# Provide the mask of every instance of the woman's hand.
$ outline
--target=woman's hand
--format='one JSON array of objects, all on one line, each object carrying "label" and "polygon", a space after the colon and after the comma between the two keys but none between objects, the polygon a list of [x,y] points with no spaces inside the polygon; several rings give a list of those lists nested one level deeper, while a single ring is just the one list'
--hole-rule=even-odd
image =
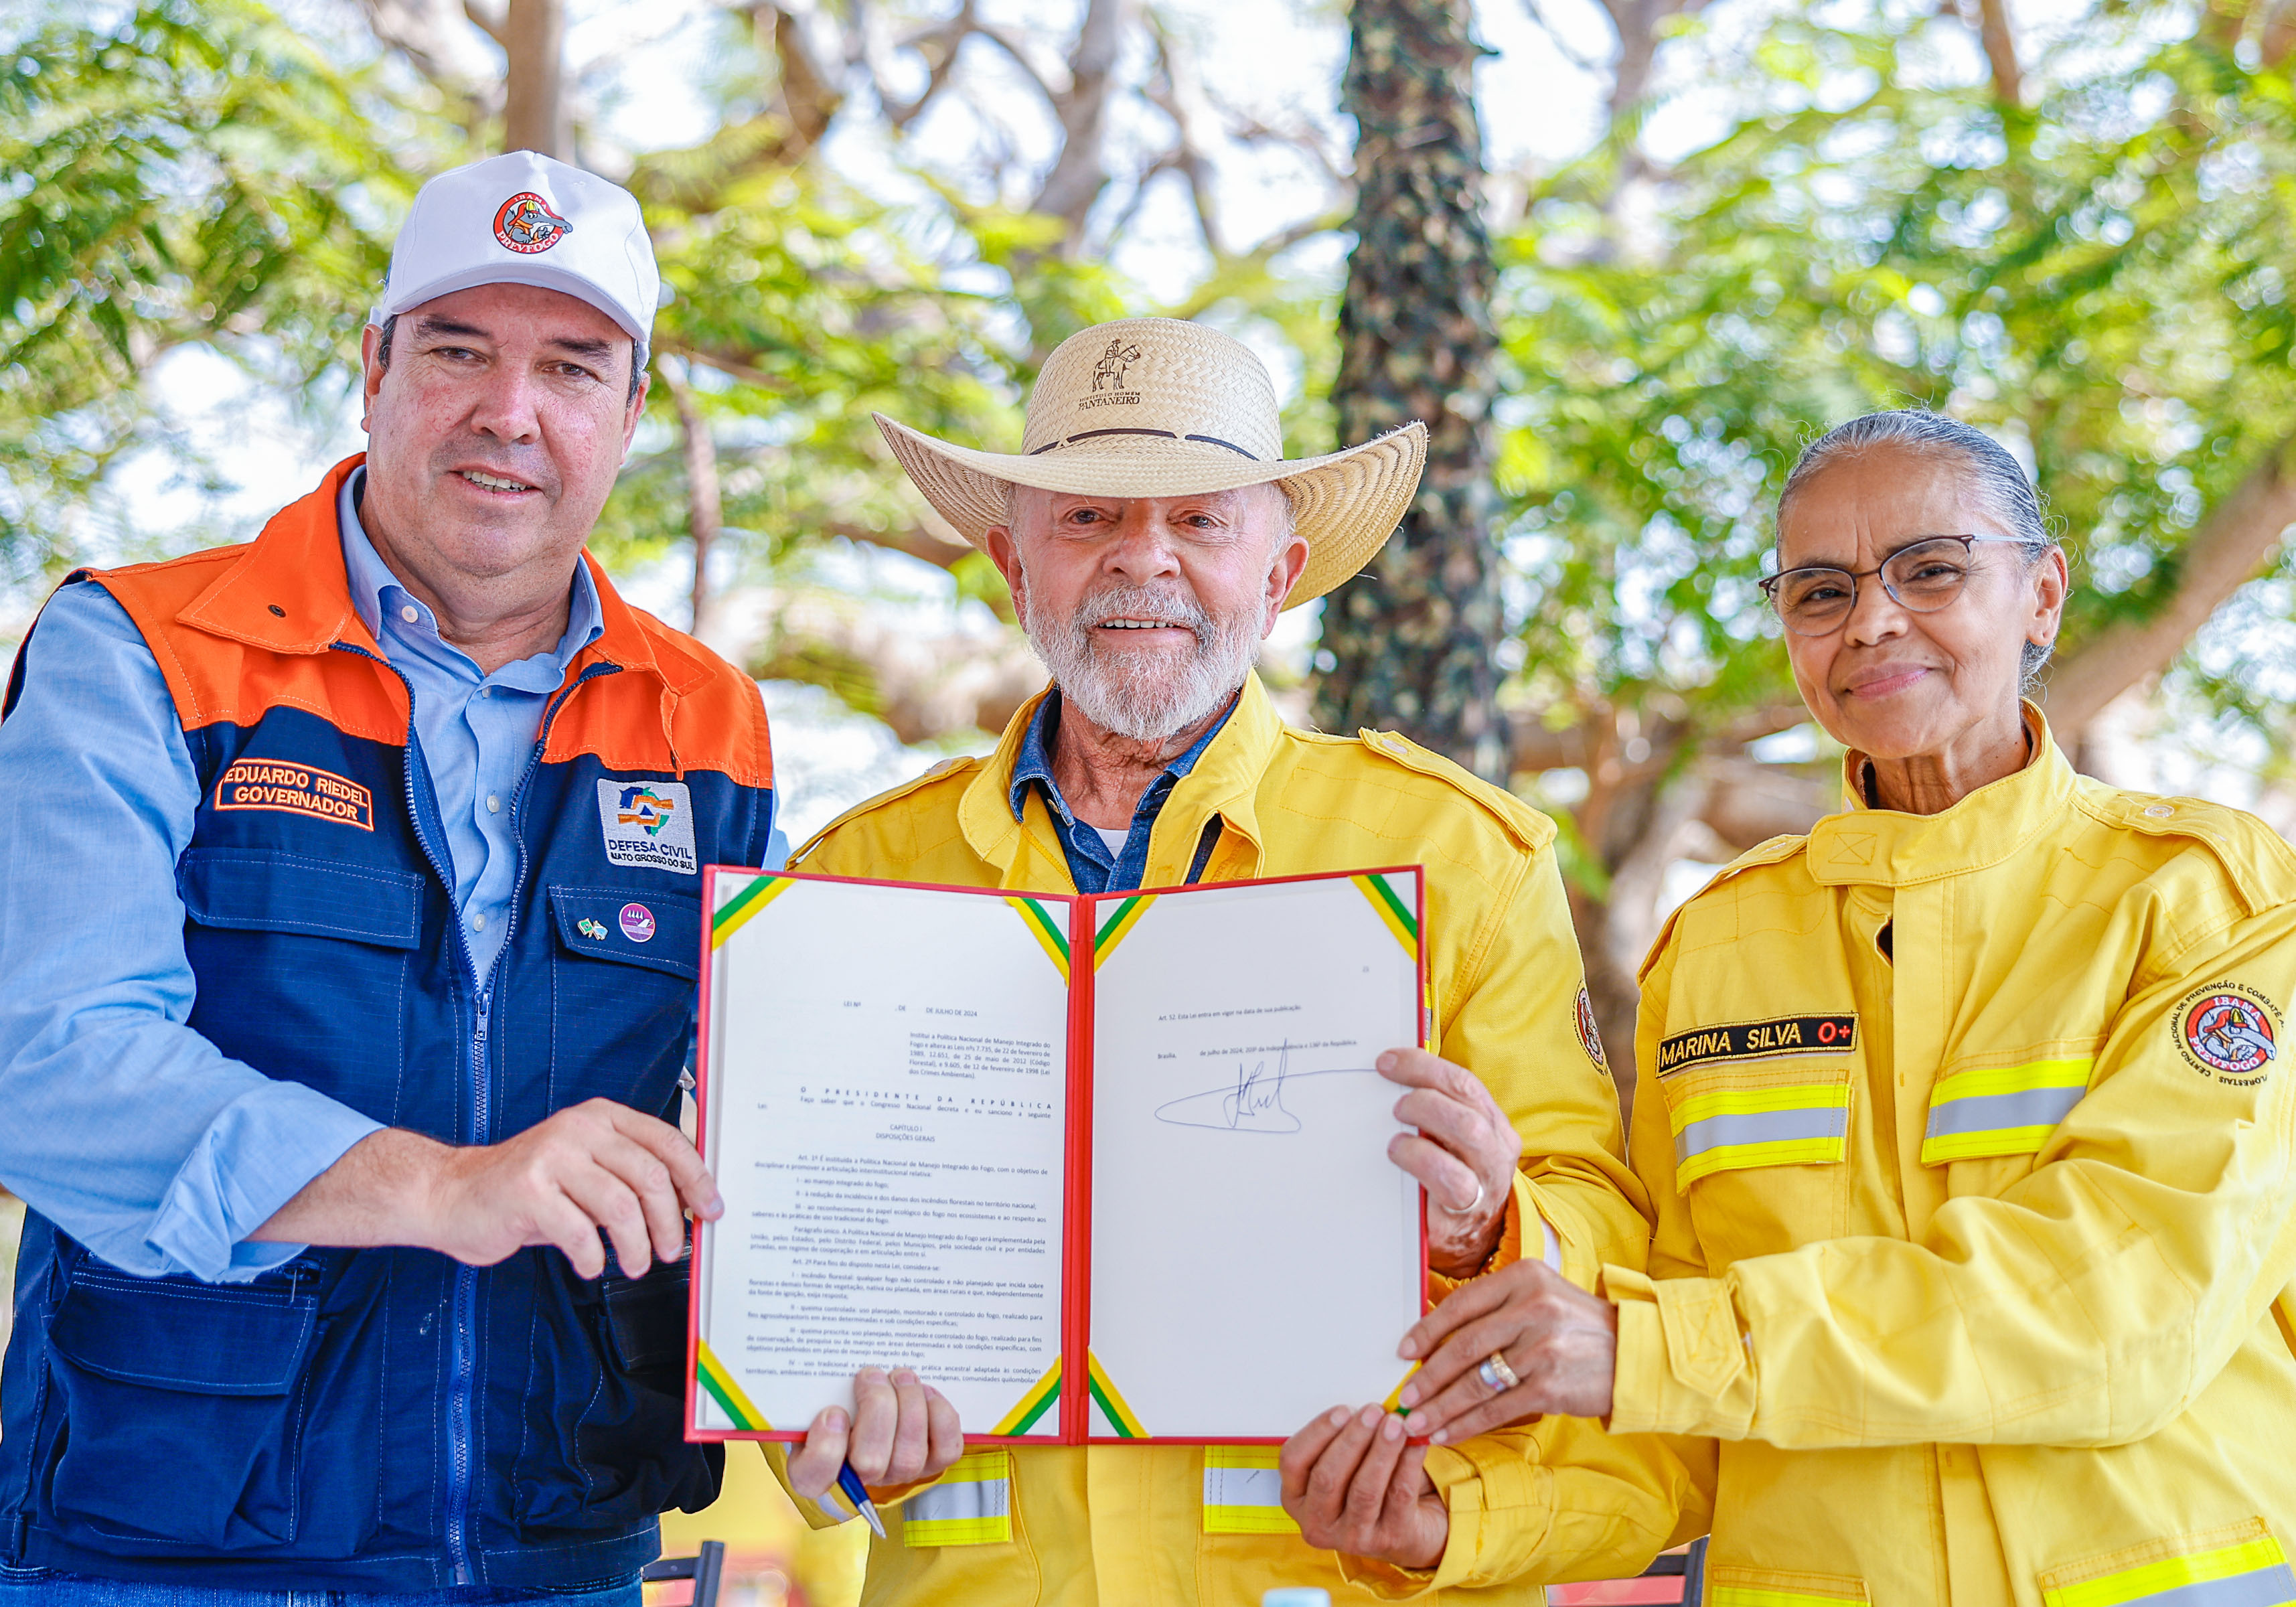
[{"label": "woman's hand", "polygon": [[1428,1194],[1426,1222],[1429,1267],[1451,1278],[1472,1277],[1497,1249],[1522,1145],[1521,1136],[1484,1086],[1472,1073],[1422,1049],[1404,1048],[1383,1053],[1375,1064],[1381,1074],[1410,1088],[1393,1109],[1397,1119],[1419,1130],[1396,1136],[1388,1145],[1390,1160],[1418,1180]]},{"label": "woman's hand", "polygon": [[809,1425],[805,1441],[790,1455],[787,1466],[790,1487],[796,1494],[816,1501],[834,1486],[841,1465],[849,1460],[866,1486],[893,1486],[939,1477],[964,1454],[964,1438],[958,1414],[953,1405],[906,1368],[891,1372],[872,1367],[860,1370],[854,1379],[855,1410],[850,1425],[842,1408],[825,1407]]},{"label": "woman's hand", "polygon": [[1439,1564],[1448,1540],[1448,1509],[1424,1473],[1425,1447],[1406,1446],[1400,1419],[1367,1406],[1356,1413],[1337,1406],[1313,1421],[1285,1443],[1279,1456],[1283,1505],[1308,1546],[1414,1569],[1431,1569]]},{"label": "woman's hand", "polygon": [[[1410,1413],[1402,1429],[1439,1444],[1456,1441],[1498,1426],[1546,1414],[1603,1419],[1611,1412],[1617,1341],[1616,1307],[1585,1292],[1540,1261],[1519,1261],[1456,1290],[1408,1332],[1398,1349],[1401,1357],[1426,1359],[1400,1394]],[[1512,1388],[1494,1389],[1479,1370],[1496,1353],[1520,1382]]]}]

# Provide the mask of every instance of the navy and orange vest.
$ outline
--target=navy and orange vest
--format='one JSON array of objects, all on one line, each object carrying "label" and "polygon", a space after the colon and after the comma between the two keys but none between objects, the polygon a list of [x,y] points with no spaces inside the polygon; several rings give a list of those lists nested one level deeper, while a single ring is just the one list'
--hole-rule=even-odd
[{"label": "navy and orange vest", "polygon": [[[604,633],[571,662],[510,807],[521,860],[506,943],[490,980],[473,984],[451,900],[447,838],[410,731],[411,694],[350,604],[335,510],[349,459],[246,545],[75,578],[104,586],[133,618],[163,671],[203,788],[192,840],[176,868],[197,1000],[189,1023],[228,1054],[398,1127],[463,1145],[497,1142],[593,1096],[675,1119],[694,1003],[701,929],[699,865],[761,863],[773,804],[767,720],[755,685],[701,646],[625,604],[594,563]],[[584,1282],[555,1250],[529,1250],[483,1269],[424,1250],[313,1250],[247,1283],[127,1276],[34,1215],[20,1257],[19,1318],[0,1381],[0,1552],[17,1564],[181,1584],[413,1592],[457,1582],[557,1587],[627,1577],[657,1553],[656,1513],[713,1499],[722,1462],[682,1438],[685,1267]]]}]

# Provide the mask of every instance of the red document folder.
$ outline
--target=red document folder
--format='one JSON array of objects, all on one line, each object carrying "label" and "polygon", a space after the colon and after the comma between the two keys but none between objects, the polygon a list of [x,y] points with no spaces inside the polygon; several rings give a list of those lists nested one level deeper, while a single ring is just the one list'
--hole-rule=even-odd
[{"label": "red document folder", "polygon": [[818,1408],[850,1403],[850,1373],[861,1365],[913,1367],[958,1406],[970,1442],[1278,1443],[1327,1406],[1392,1398],[1406,1371],[1392,1348],[1424,1306],[1424,1200],[1383,1152],[1401,1090],[1370,1070],[1381,1050],[1427,1041],[1423,875],[1416,866],[1095,896],[1026,894],[706,867],[697,1137],[729,1205],[718,1224],[696,1224],[686,1437],[796,1440]]}]

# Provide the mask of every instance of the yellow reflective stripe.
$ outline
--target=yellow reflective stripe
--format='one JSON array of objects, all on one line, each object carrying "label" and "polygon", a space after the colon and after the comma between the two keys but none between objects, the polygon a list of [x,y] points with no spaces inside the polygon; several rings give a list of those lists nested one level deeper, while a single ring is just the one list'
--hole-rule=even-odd
[{"label": "yellow reflective stripe", "polygon": [[1717,1116],[1758,1114],[1799,1110],[1847,1107],[1849,1089],[1846,1079],[1831,1083],[1751,1089],[1715,1089],[1689,1096],[1669,1111],[1671,1130],[1678,1136],[1693,1123]]},{"label": "yellow reflective stripe", "polygon": [[2046,1607],[2124,1607],[2159,1601],[2178,1607],[2276,1607],[2296,1601],[2296,1586],[2278,1542],[2268,1535],[2190,1555],[2164,1558],[2078,1583],[2044,1587]]},{"label": "yellow reflective stripe", "polygon": [[1930,1101],[1932,1107],[1955,1100],[2017,1093],[2046,1087],[2086,1087],[2095,1062],[2091,1056],[2038,1061],[2015,1066],[1964,1070],[1939,1079]]},{"label": "yellow reflective stripe", "polygon": [[1714,1089],[1688,1096],[1669,1112],[1676,1143],[1678,1188],[1718,1171],[1785,1165],[1838,1163],[1846,1158],[1849,1085],[1845,1078],[1820,1084],[1800,1084],[1773,1087]]},{"label": "yellow reflective stripe", "polygon": [[910,1496],[901,1507],[904,1544],[914,1547],[1009,1543],[1013,1537],[1010,1506],[1010,1454],[1000,1448],[968,1453],[942,1475],[939,1482]]},{"label": "yellow reflective stripe", "polygon": [[1840,1607],[1844,1602],[1863,1602],[1863,1596],[1840,1596],[1751,1586],[1711,1584],[1707,1592],[1708,1607]]},{"label": "yellow reflective stripe", "polygon": [[2009,1067],[1976,1068],[1942,1078],[1932,1091],[1922,1154],[1923,1164],[1937,1164],[1955,1160],[2036,1153],[2085,1094],[2094,1065],[2093,1056],[2047,1059]]},{"label": "yellow reflective stripe", "polygon": [[2055,1124],[1997,1128],[1925,1138],[1920,1158],[1924,1166],[1958,1160],[2033,1154],[2038,1152],[2055,1128]]},{"label": "yellow reflective stripe", "polygon": [[1201,1527],[1205,1534],[1298,1534],[1298,1526],[1282,1508],[1280,1475],[1277,1472],[1279,1446],[1209,1446],[1204,1448]]},{"label": "yellow reflective stripe", "polygon": [[1677,1187],[1685,1187],[1700,1178],[1719,1171],[1775,1166],[1841,1163],[1846,1157],[1846,1138],[1834,1137],[1720,1146],[1703,1152],[1677,1166]]}]

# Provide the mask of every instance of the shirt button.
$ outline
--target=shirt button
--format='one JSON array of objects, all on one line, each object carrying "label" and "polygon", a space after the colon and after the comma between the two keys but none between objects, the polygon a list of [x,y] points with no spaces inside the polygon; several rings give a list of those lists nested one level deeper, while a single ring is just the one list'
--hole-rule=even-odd
[{"label": "shirt button", "polygon": [[2146,808],[2143,811],[2147,817],[2164,818],[2172,816],[2174,812],[2172,806],[2156,805]]},{"label": "shirt button", "polygon": [[472,930],[482,931],[485,928],[486,919],[483,913],[473,913],[471,918]]},{"label": "shirt button", "polygon": [[497,795],[488,795],[485,800],[487,808],[489,813],[499,813],[501,807],[500,799]]},{"label": "shirt button", "polygon": [[420,610],[411,603],[402,607],[400,613],[402,619],[410,624],[416,623],[420,618]]}]

